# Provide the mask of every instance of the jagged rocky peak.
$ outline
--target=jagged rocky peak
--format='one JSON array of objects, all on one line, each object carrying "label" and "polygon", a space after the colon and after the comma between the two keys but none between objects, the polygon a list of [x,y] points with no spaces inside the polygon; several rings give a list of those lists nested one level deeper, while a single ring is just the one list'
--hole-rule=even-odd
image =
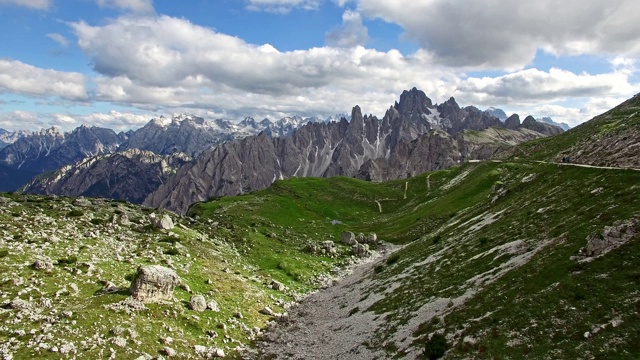
[{"label": "jagged rocky peak", "polygon": [[512,115],[508,117],[505,121],[505,127],[512,130],[518,128],[521,124],[521,122],[518,114],[512,114]]},{"label": "jagged rocky peak", "polygon": [[535,131],[547,135],[554,135],[562,133],[564,131],[561,127],[541,122],[537,121],[533,116],[529,115],[524,120],[521,125],[524,128]]},{"label": "jagged rocky peak", "polygon": [[432,113],[431,109],[435,108],[430,98],[428,98],[424,92],[414,87],[410,90],[404,90],[400,97],[400,101],[395,103],[394,107],[404,116],[412,120],[414,120],[422,117],[422,114],[428,115]]}]

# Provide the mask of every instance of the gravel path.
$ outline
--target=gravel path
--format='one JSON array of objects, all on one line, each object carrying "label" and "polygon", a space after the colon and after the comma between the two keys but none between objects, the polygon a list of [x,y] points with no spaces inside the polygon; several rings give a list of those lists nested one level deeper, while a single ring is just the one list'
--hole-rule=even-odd
[{"label": "gravel path", "polygon": [[[372,261],[354,267],[352,272],[332,286],[310,295],[289,311],[289,320],[276,326],[265,335],[264,341],[258,344],[260,354],[257,358],[266,359],[372,359],[378,357],[383,357],[385,353],[370,349],[365,346],[383,319],[378,319],[375,314],[355,311],[356,304],[363,308],[362,298],[371,284],[369,277],[376,265],[400,247],[390,247]],[[377,299],[373,298],[370,302],[374,303]]]}]

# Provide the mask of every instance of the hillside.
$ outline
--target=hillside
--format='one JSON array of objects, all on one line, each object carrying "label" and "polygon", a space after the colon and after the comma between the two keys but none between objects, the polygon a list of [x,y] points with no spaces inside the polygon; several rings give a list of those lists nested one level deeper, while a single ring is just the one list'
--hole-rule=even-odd
[{"label": "hillside", "polygon": [[[197,356],[195,345],[224,350],[228,356],[262,336],[273,313],[283,313],[288,303],[320,285],[331,283],[330,274],[354,260],[351,247],[340,242],[341,232],[374,233],[385,243],[408,244],[386,259],[370,265],[360,278],[341,292],[339,286],[328,289],[342,295],[333,305],[315,303],[313,308],[334,325],[331,336],[352,339],[331,348],[316,342],[323,323],[301,325],[307,317],[298,317],[300,309],[314,315],[305,304],[291,310],[290,326],[266,333],[262,356],[295,357],[290,347],[332,356],[358,353],[360,357],[419,357],[429,334],[444,330],[452,359],[473,350],[481,354],[507,354],[512,357],[554,353],[561,357],[576,357],[585,352],[606,357],[638,354],[638,245],[636,227],[629,227],[632,240],[598,259],[580,262],[589,234],[640,215],[637,193],[640,172],[515,161],[504,163],[476,163],[398,181],[373,183],[347,178],[296,178],[277,182],[270,188],[254,193],[195,205],[187,218],[173,218],[180,224],[170,231],[154,229],[149,220],[150,209],[119,202],[35,196],[4,195],[0,218],[3,225],[0,265],[2,275],[0,349],[17,357],[47,357],[55,348],[91,357],[108,356],[107,345],[123,358],[160,354],[168,345],[187,358]],[[140,311],[129,309],[127,289],[137,266],[147,264],[173,267],[187,287],[176,288],[174,301],[147,305]],[[217,302],[221,312],[191,310],[187,302],[197,293]],[[51,272],[32,269],[31,264],[46,257],[52,260]],[[48,334],[27,332],[43,321],[50,324]],[[316,252],[330,239],[336,254]],[[282,282],[287,289],[283,292],[271,288],[272,279]],[[99,295],[111,281],[118,291]],[[166,336],[175,340],[167,345]],[[298,333],[301,328],[312,335]]]},{"label": "hillside", "polygon": [[622,167],[627,168],[640,168],[640,96],[636,95],[632,98],[587,122],[559,135],[530,142],[518,146],[508,153],[508,157],[513,158],[518,157],[557,162],[561,162],[563,157],[570,157],[573,162],[598,166]]}]

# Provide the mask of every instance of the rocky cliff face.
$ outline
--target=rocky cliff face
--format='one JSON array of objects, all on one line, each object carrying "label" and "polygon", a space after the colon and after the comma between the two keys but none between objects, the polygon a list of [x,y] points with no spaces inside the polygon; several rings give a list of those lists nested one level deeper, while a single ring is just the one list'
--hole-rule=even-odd
[{"label": "rocky cliff face", "polygon": [[[186,212],[192,203],[213,197],[239,194],[269,187],[275,180],[293,177],[306,177],[355,176],[377,181],[412,176],[426,171],[445,168],[459,163],[464,160],[488,157],[500,147],[526,139],[544,136],[533,131],[505,130],[495,130],[483,135],[465,135],[464,130],[469,129],[480,131],[493,126],[504,127],[500,120],[472,107],[461,109],[453,98],[436,107],[423,92],[414,88],[401,94],[400,101],[389,109],[382,120],[372,116],[364,116],[358,106],[353,109],[350,122],[344,119],[329,123],[308,123],[286,138],[270,138],[264,134],[226,143],[203,155],[194,163],[185,166],[143,202],[148,206],[165,208],[182,213]],[[504,135],[508,140],[500,139]]]},{"label": "rocky cliff face", "polygon": [[182,166],[192,159],[186,155],[181,153],[170,155],[158,155],[151,152],[135,149],[130,149],[121,152],[84,159],[72,165],[68,165],[53,173],[39,176],[29,182],[23,189],[24,193],[39,194],[52,194],[68,196],[77,196],[100,197],[129,201],[133,203],[141,203],[147,195],[156,189]]},{"label": "rocky cliff face", "polygon": [[168,155],[176,153],[184,153],[194,157],[206,150],[214,147],[221,143],[235,138],[231,123],[223,120],[218,120],[212,123],[206,121],[202,118],[191,115],[180,115],[170,119],[164,118],[153,119],[143,127],[133,132],[126,142],[122,144],[119,150],[135,149],[146,150],[162,155]]}]

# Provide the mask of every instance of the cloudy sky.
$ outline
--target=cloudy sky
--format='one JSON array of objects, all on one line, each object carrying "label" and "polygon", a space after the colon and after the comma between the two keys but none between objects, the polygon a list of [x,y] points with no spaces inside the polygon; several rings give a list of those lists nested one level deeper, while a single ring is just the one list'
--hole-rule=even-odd
[{"label": "cloudy sky", "polygon": [[0,128],[28,130],[55,125],[67,130],[84,123],[122,129],[137,128],[153,117],[188,112],[212,119],[240,120],[246,116],[276,119],[286,115],[323,116],[349,111],[356,103],[367,113],[382,116],[403,90],[418,86],[437,104],[453,96],[462,106],[473,105],[483,109],[493,106],[522,115],[547,116],[575,126],[640,92],[640,20],[640,2],[636,0],[549,0],[527,1],[501,0],[195,0],[0,0]]}]

